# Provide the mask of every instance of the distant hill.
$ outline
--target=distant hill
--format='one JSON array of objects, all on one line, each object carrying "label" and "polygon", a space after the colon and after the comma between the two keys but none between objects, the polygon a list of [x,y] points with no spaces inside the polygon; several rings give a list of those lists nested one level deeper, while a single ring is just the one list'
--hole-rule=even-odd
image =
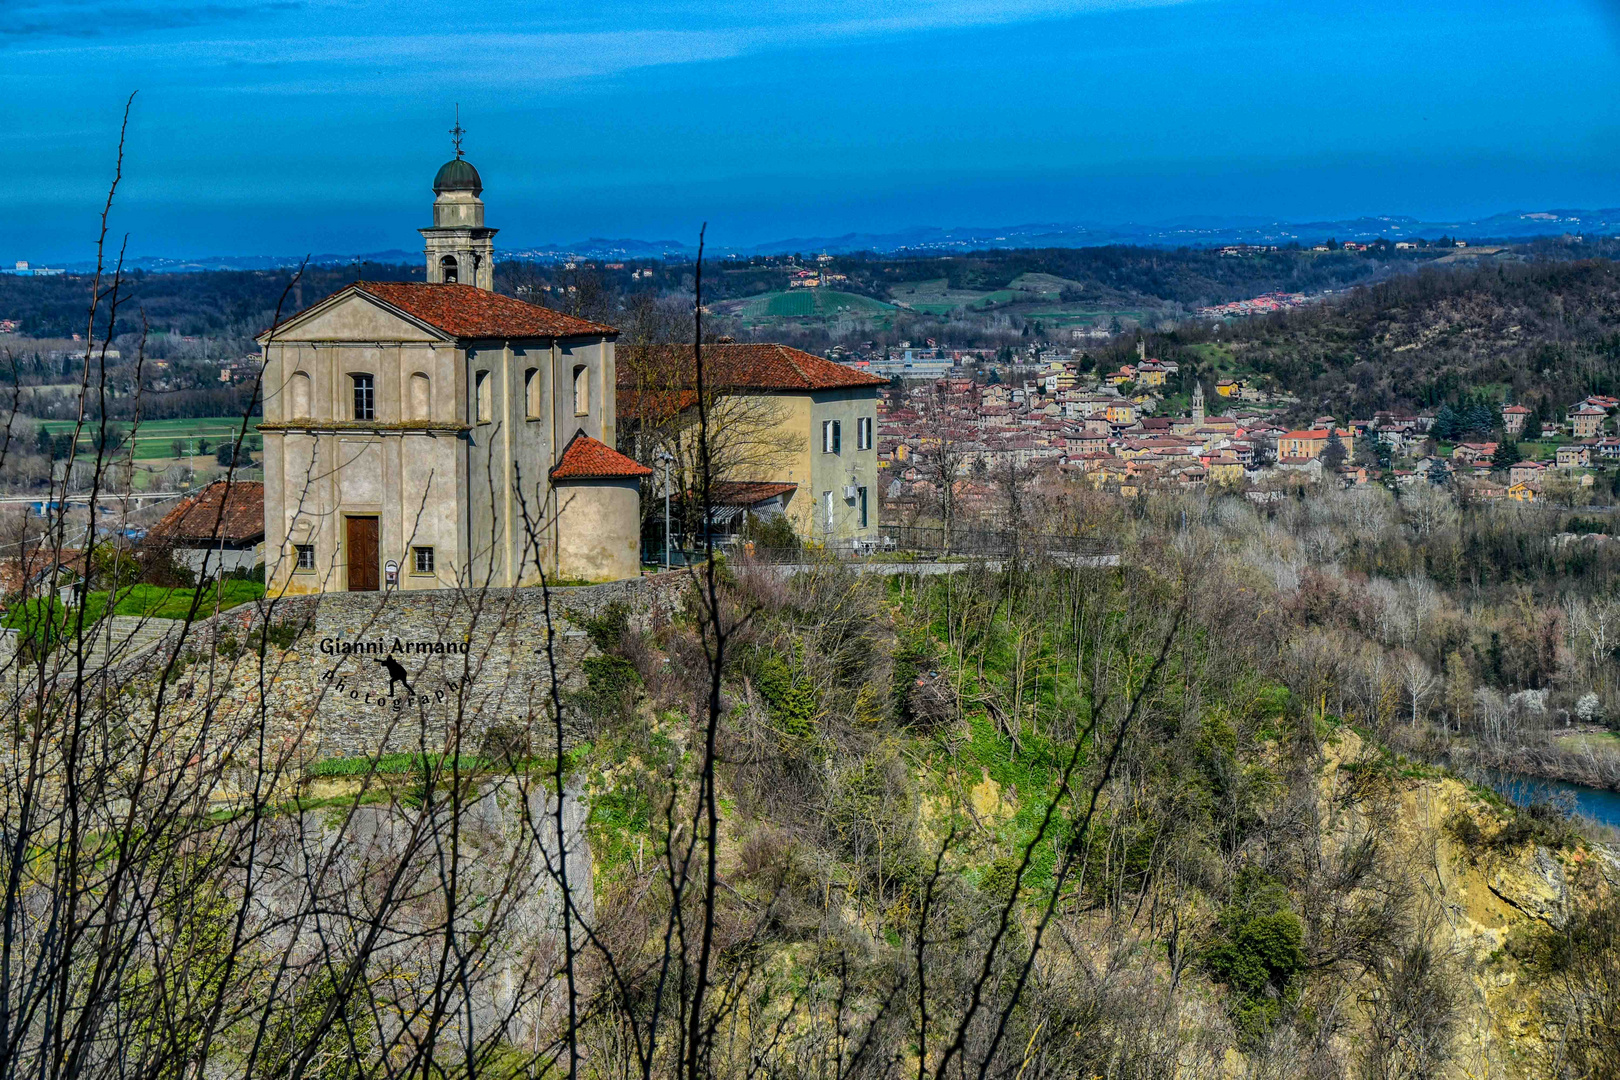
[{"label": "distant hill", "polygon": [[1620,394],[1620,264],[1609,257],[1568,261],[1532,261],[1456,267],[1431,267],[1355,289],[1331,302],[1282,315],[1231,324],[1212,336],[1241,366],[1271,376],[1303,399],[1303,409],[1365,418],[1382,408],[1431,407],[1475,396],[1558,409],[1590,393]]},{"label": "distant hill", "polygon": [[[1446,236],[1471,240],[1523,241],[1538,237],[1620,235],[1620,208],[1511,211],[1477,218],[1429,219],[1392,215],[1314,221],[1200,216],[1155,223],[1036,223],[978,226],[917,226],[890,231],[791,236],[753,245],[728,245],[722,240],[708,244],[707,253],[716,258],[802,253],[936,254],[958,252],[1127,245],[1167,248],[1237,245],[1313,245],[1331,239],[1342,241],[1400,240]],[[569,242],[542,241],[501,247],[500,258],[559,263],[570,260],[693,259],[698,251],[693,240],[590,237]],[[127,267],[156,272],[271,269],[299,265],[305,254],[231,255],[185,258],[145,255],[128,260]],[[311,265],[334,266],[358,262],[407,263],[418,261],[420,252],[392,250],[382,252],[310,255]],[[79,273],[94,267],[80,261],[65,268]]]}]

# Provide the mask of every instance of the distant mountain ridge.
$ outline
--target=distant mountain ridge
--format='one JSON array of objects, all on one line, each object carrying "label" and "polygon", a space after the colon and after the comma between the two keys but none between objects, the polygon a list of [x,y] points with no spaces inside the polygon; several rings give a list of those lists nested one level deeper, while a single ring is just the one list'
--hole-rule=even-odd
[{"label": "distant mountain ridge", "polygon": [[[1620,234],[1620,208],[1504,212],[1477,219],[1430,220],[1394,215],[1305,222],[1271,221],[1253,218],[1188,217],[1161,224],[1032,223],[1010,226],[919,226],[886,233],[852,232],[836,236],[790,237],[751,246],[710,245],[706,252],[717,258],[802,253],[942,254],[952,251],[1117,245],[1156,247],[1315,244],[1331,238],[1343,241],[1453,237],[1468,240],[1524,240],[1543,236]],[[613,260],[692,259],[697,246],[684,241],[594,237],[567,243],[532,244],[500,250],[501,257],[560,263],[572,259]],[[150,256],[127,260],[126,267],[153,272],[278,269],[299,264],[303,256],[245,255],[186,259]],[[363,254],[322,254],[309,257],[312,264],[325,266],[363,263],[415,263],[421,253],[393,249]],[[67,265],[68,270],[91,269],[89,263]]]}]

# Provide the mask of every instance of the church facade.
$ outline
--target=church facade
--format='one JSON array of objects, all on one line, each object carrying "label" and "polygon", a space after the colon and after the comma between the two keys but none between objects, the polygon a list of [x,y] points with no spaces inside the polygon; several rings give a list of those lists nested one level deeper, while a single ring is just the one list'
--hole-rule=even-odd
[{"label": "church facade", "polygon": [[615,451],[615,330],[494,293],[492,229],[485,227],[481,178],[459,152],[435,177],[434,225],[424,230],[426,282],[356,282],[278,324],[259,338],[263,353],[266,581],[272,593],[530,585],[547,576],[599,582],[639,573],[640,479],[651,471]]}]

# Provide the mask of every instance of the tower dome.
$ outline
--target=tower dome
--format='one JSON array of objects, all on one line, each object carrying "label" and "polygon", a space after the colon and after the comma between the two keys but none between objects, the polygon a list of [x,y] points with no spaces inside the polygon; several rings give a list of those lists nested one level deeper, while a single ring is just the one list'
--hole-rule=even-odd
[{"label": "tower dome", "polygon": [[458,153],[458,156],[444,164],[438,171],[433,182],[433,191],[437,194],[453,191],[469,191],[474,195],[480,195],[482,190],[481,178],[475,167]]}]

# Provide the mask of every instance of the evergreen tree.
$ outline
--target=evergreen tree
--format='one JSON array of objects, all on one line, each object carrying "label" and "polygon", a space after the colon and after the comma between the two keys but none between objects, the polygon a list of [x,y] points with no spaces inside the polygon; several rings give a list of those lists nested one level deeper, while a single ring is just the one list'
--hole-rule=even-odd
[{"label": "evergreen tree", "polygon": [[1322,460],[1325,467],[1329,469],[1337,469],[1344,463],[1347,453],[1345,446],[1337,431],[1333,430],[1330,434],[1322,454]]},{"label": "evergreen tree", "polygon": [[1508,468],[1522,459],[1522,455],[1516,442],[1509,440],[1500,442],[1492,458],[1493,467],[1500,469]]},{"label": "evergreen tree", "polygon": [[1442,405],[1431,428],[1430,433],[1434,439],[1441,441],[1451,441],[1457,438],[1459,425],[1456,413],[1449,405]]},{"label": "evergreen tree", "polygon": [[1521,430],[1521,439],[1529,441],[1539,440],[1542,436],[1543,416],[1541,404],[1539,402],[1532,407]]},{"label": "evergreen tree", "polygon": [[1378,441],[1370,434],[1363,436],[1355,441],[1355,448],[1354,459],[1357,464],[1369,467],[1381,466]]}]

